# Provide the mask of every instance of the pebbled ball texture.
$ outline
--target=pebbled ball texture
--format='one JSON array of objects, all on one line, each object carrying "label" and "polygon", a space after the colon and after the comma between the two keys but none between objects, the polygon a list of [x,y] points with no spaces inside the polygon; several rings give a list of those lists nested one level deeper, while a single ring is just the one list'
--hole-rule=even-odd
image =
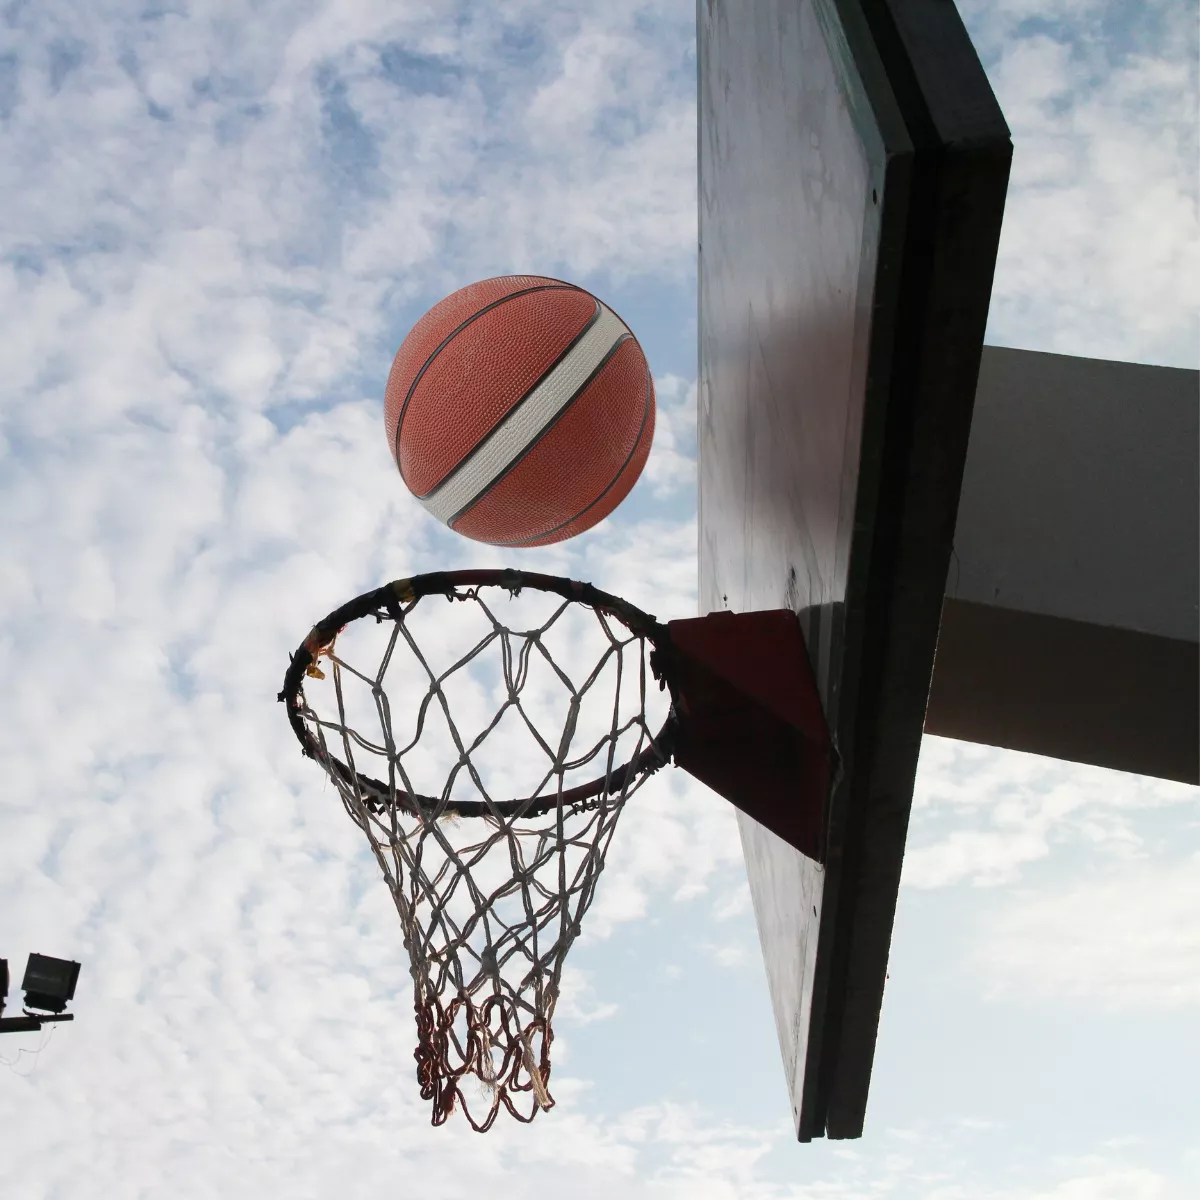
[{"label": "pebbled ball texture", "polygon": [[508,276],[469,285],[436,304],[409,333],[394,360],[385,395],[385,426],[391,451],[406,485],[433,512],[461,479],[464,460],[487,454],[487,438],[503,424],[540,411],[535,405],[586,351],[585,334],[603,316],[619,333],[612,347],[600,343],[598,361],[577,389],[565,393],[561,406],[511,451],[508,438],[494,478],[453,512],[437,514],[462,535],[487,543],[516,546],[546,545],[581,533],[607,516],[625,498],[643,469],[653,439],[655,408],[653,382],[642,350],[630,332],[587,291],[558,280],[533,276]]}]

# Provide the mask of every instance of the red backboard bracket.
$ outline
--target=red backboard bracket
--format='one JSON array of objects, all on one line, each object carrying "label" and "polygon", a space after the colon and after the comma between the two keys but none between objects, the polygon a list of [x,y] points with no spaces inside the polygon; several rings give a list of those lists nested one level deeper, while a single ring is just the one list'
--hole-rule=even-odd
[{"label": "red backboard bracket", "polygon": [[826,806],[836,759],[799,621],[793,611],[784,609],[749,613],[716,612],[703,617],[668,622],[672,679],[678,694],[678,725],[674,754],[676,764],[805,855],[819,862],[824,860]]}]

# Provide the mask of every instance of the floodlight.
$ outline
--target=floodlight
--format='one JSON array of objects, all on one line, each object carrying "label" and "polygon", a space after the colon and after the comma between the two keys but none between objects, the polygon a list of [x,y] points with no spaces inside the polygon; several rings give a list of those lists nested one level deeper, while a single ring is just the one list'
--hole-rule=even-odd
[{"label": "floodlight", "polygon": [[74,994],[80,966],[78,962],[30,953],[21,989],[25,992],[25,1007],[55,1013],[61,1013]]}]

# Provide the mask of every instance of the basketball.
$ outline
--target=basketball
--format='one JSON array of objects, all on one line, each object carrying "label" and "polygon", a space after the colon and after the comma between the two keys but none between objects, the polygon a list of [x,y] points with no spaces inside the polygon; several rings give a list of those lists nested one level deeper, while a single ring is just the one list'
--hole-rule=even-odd
[{"label": "basketball", "polygon": [[624,499],[640,475],[651,447],[655,421],[655,394],[646,358],[634,335],[613,311],[582,288],[551,278],[510,275],[468,285],[439,302],[412,329],[396,354],[385,392],[385,426],[390,447],[404,483],[431,514],[457,532],[477,541],[515,547],[546,545],[574,536],[596,525]]}]

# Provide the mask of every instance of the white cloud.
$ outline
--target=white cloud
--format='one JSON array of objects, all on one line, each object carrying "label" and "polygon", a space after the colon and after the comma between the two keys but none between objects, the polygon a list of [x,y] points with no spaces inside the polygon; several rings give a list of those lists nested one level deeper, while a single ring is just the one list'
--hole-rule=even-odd
[{"label": "white cloud", "polygon": [[1132,10],[1111,0],[1046,5],[968,3],[963,14],[981,48],[993,87],[1013,133],[1014,161],[992,304],[989,340],[1022,348],[1195,367],[1200,336],[1200,230],[1197,187],[1197,47],[1195,22],[1184,7],[1159,1]]},{"label": "white cloud", "polygon": [[1013,999],[1051,998],[1104,1008],[1142,1011],[1200,1006],[1200,854],[1177,860],[1135,864],[1116,870],[1094,871],[1082,881],[1022,890],[992,912],[978,936],[975,956],[991,993]]},{"label": "white cloud", "polygon": [[[399,484],[381,437],[380,396],[390,354],[422,307],[466,279],[517,267],[665,289],[688,287],[695,242],[692,4],[613,3],[596,15],[571,3],[400,6],[373,2],[182,6],[154,15],[117,0],[84,7],[50,2],[14,8],[0,28],[0,53],[20,56],[16,107],[0,123],[0,310],[7,334],[0,348],[0,648],[8,672],[0,698],[0,891],[10,960],[33,948],[83,960],[75,1025],[60,1028],[28,1077],[0,1090],[13,1195],[230,1197],[284,1189],[293,1197],[374,1196],[406,1179],[437,1195],[755,1198],[929,1194],[926,1174],[881,1152],[847,1168],[793,1147],[786,1120],[727,1119],[728,1079],[709,1080],[692,1108],[659,1101],[654,1060],[638,1060],[640,1107],[605,1114],[579,1064],[592,1043],[620,1075],[625,1047],[602,1040],[625,1015],[622,977],[600,976],[584,958],[567,973],[555,1115],[475,1139],[460,1120],[433,1132],[413,1081],[411,989],[395,911],[364,845],[314,766],[302,760],[274,699],[288,655],[315,619],[362,589],[425,568],[511,562],[604,584],[664,618],[695,611],[695,520],[681,506],[693,479],[693,382],[664,375],[659,443],[638,496],[648,498],[570,545],[513,556],[467,544],[429,522]],[[1181,85],[1177,66],[1129,61],[1103,86],[1025,94],[1021,65],[1074,70],[1053,44],[1039,44],[997,74],[1027,130],[1029,174],[1011,212],[998,327],[1084,348],[1091,330],[1114,346],[1172,347],[1186,305],[1186,262],[1166,253],[1186,217],[1178,120],[1152,139],[1144,109]],[[1095,847],[1148,891],[1144,912],[1168,922],[1195,912],[1181,871],[1156,891],[1140,874],[1165,837],[1142,818],[1181,812],[1175,794],[966,750],[923,772],[910,884],[1009,883],[1068,847]],[[731,965],[757,952],[729,807],[681,775],[662,773],[629,806],[579,950],[612,950],[636,917],[670,949],[708,942]],[[1012,949],[1059,897],[1066,913],[1120,908],[1114,892],[1044,888],[1041,876],[993,941],[1022,972],[1041,968]],[[1179,990],[1191,947],[1175,934],[1144,970]],[[779,1081],[770,1051],[735,1063],[740,1084],[765,1093]],[[1096,981],[1111,978],[1112,953],[1081,947],[1077,969]],[[708,997],[745,972],[714,970],[682,983]],[[1132,1150],[1107,1178],[1157,1179]],[[1076,236],[1071,220],[1094,205],[1098,179],[1108,191],[1090,227]],[[1100,254],[1090,292],[1066,269]],[[1087,176],[1082,203],[1070,193],[1079,164]],[[1114,916],[1129,955],[1135,926]],[[1050,947],[1069,926],[1047,916]],[[1135,241],[1123,211],[1154,235]],[[1030,224],[1056,240],[1026,246]],[[1113,1004],[1153,1003],[1116,989]],[[9,1059],[38,1040],[5,1042]],[[1051,998],[1074,995],[1061,973]]]},{"label": "white cloud", "polygon": [[1080,847],[1115,863],[1162,854],[1171,845],[1154,819],[1156,814],[1173,813],[1171,829],[1177,829],[1195,803],[1194,787],[994,748],[930,737],[924,740],[904,869],[904,885],[923,889],[951,886],[965,881],[981,887],[1015,883],[1031,865],[1047,861],[1052,854]]},{"label": "white cloud", "polygon": [[653,486],[655,498],[663,498],[687,488],[692,489],[692,503],[696,484],[696,384],[668,374],[656,380],[657,408],[654,451],[645,468],[645,477]]},{"label": "white cloud", "polygon": [[[667,615],[694,610],[693,523],[606,524],[579,542],[531,556],[468,546],[430,524],[399,484],[380,435],[380,394],[399,314],[467,277],[512,266],[669,275],[691,255],[690,81],[653,70],[690,53],[666,25],[640,29],[637,5],[607,14],[616,55],[574,90],[601,122],[562,144],[548,142],[534,100],[541,87],[569,77],[569,38],[544,39],[545,22],[586,35],[572,9],[478,10],[452,40],[433,11],[419,29],[392,5],[340,5],[239,15],[236,31],[216,12],[146,21],[116,5],[75,26],[88,43],[56,93],[35,54],[23,64],[21,102],[0,132],[8,180],[0,300],[9,333],[3,351],[4,646],[11,669],[0,732],[6,764],[2,886],[20,945],[83,960],[77,1022],[9,1102],[36,1128],[14,1169],[25,1193],[155,1194],[231,1195],[292,1179],[291,1194],[323,1195],[361,1174],[362,1145],[382,1148],[387,1162],[360,1179],[364,1194],[415,1170],[448,1195],[474,1193],[485,1176],[493,1193],[527,1194],[519,1132],[497,1135],[507,1154],[449,1128],[468,1161],[450,1176],[414,1085],[410,983],[395,911],[360,838],[311,764],[302,761],[274,699],[288,654],[315,619],[359,590],[426,567],[509,560],[606,584]],[[629,903],[614,872],[594,934],[646,906],[703,889],[732,859],[715,823],[663,798],[630,815]],[[572,1113],[588,1089],[562,1072],[546,1179],[580,1161],[626,1178],[634,1161],[619,1137]],[[560,1013],[563,1055],[589,1022],[603,1027],[618,1007],[571,967]],[[664,380],[663,489],[685,482],[687,381]],[[413,90],[386,74],[384,52],[399,43],[417,65],[440,55],[447,90]],[[617,67],[656,83],[622,99],[638,134],[612,139],[601,118]],[[52,40],[53,8],[24,14],[23,46]],[[525,66],[506,62],[504,39],[523,22],[533,38]]]},{"label": "white cloud", "polygon": [[573,967],[566,967],[563,972],[562,999],[556,1011],[558,1015],[575,1024],[582,1025],[605,1020],[617,1011],[618,1006],[613,1003],[597,1003],[590,978],[587,973]]},{"label": "white cloud", "polygon": [[1031,1194],[1038,1200],[1157,1200],[1174,1195],[1183,1195],[1172,1188],[1169,1180],[1157,1172],[1142,1168],[1114,1165],[1089,1172],[1061,1182],[1047,1189]]}]

